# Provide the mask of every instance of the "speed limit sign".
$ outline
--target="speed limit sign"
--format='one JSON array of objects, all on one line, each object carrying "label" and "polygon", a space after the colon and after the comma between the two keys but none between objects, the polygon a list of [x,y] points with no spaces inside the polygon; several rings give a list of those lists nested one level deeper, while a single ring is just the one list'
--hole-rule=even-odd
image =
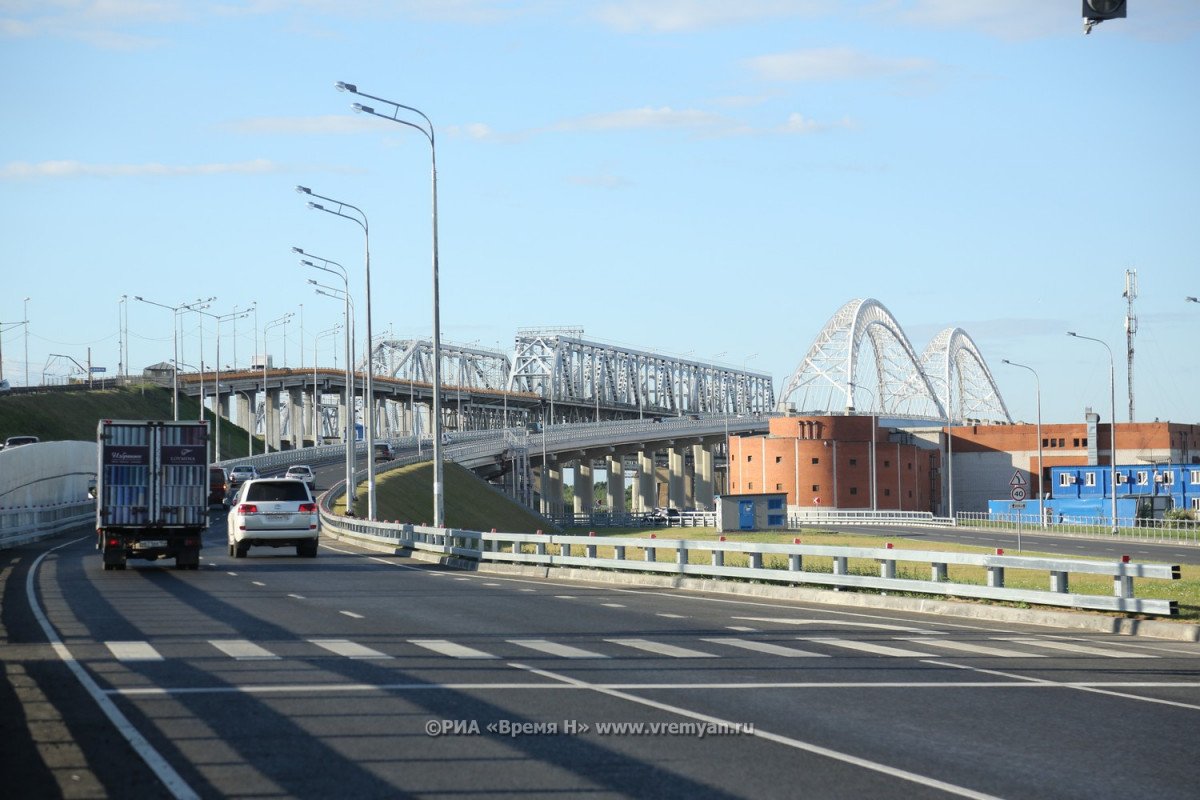
[{"label": "speed limit sign", "polygon": [[1012,500],[1018,502],[1022,501],[1026,499],[1026,489],[1022,486],[1012,486],[1010,494]]}]

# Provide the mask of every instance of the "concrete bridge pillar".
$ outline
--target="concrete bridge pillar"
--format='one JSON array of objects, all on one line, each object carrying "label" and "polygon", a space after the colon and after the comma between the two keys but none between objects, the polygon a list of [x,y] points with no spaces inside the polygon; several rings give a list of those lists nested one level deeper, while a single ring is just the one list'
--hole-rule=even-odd
[{"label": "concrete bridge pillar", "polygon": [[594,474],[590,457],[584,457],[577,462],[574,468],[574,514],[591,514],[594,508]]},{"label": "concrete bridge pillar", "polygon": [[704,444],[693,445],[694,485],[694,505],[699,510],[710,510],[715,508],[713,470],[713,458],[711,448]]},{"label": "concrete bridge pillar", "polygon": [[672,445],[668,452],[668,506],[683,510],[686,506],[686,495],[684,485],[684,449],[680,446]]},{"label": "concrete bridge pillar", "polygon": [[287,438],[293,449],[303,446],[303,441],[305,430],[305,393],[301,388],[287,389],[288,399],[288,415]]},{"label": "concrete bridge pillar", "polygon": [[230,399],[231,407],[230,418],[235,424],[252,433],[253,422],[250,411],[250,403],[245,394],[233,392]]},{"label": "concrete bridge pillar", "polygon": [[637,461],[637,483],[634,495],[634,512],[639,513],[647,513],[654,509],[657,495],[655,483],[654,451],[643,450],[638,452]]},{"label": "concrete bridge pillar", "polygon": [[281,448],[281,419],[280,410],[282,393],[280,389],[267,390],[265,398],[265,438],[271,450],[278,452]]},{"label": "concrete bridge pillar", "polygon": [[610,513],[616,514],[625,513],[625,493],[623,461],[621,455],[612,455],[607,460],[607,470],[608,474],[607,487],[607,503]]}]

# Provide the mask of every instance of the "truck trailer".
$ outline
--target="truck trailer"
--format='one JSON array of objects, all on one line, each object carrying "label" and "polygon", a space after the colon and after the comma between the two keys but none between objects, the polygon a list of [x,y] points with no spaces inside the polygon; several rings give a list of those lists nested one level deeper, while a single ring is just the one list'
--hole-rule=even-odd
[{"label": "truck trailer", "polygon": [[207,453],[209,432],[208,421],[100,420],[97,431],[98,460],[96,495],[97,505],[97,548],[101,551],[105,570],[124,570],[128,559],[174,558],[176,569],[198,569],[203,530],[208,526],[209,474]]}]

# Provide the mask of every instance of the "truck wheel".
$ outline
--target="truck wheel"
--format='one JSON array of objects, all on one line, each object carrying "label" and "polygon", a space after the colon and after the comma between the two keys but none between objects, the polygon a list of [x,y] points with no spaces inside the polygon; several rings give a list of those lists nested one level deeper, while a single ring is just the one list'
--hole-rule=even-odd
[{"label": "truck wheel", "polygon": [[249,547],[249,546],[243,543],[239,543],[235,545],[234,558],[242,558],[246,557]]}]

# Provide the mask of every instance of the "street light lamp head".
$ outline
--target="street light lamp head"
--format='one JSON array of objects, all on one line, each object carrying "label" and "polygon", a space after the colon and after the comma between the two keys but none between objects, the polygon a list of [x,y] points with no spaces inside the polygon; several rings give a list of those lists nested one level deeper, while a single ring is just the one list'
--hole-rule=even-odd
[{"label": "street light lamp head", "polygon": [[298,254],[305,255],[303,249],[295,246],[291,247],[291,252]]},{"label": "street light lamp head", "polygon": [[1068,336],[1077,337],[1077,333],[1072,331],[1068,331],[1067,334]]},{"label": "street light lamp head", "polygon": [[316,210],[325,210],[323,205],[309,201],[307,204],[308,208]]},{"label": "street light lamp head", "polygon": [[298,262],[303,266],[312,267],[316,267],[315,263],[307,259],[302,259]]},{"label": "street light lamp head", "polygon": [[312,194],[311,189],[304,186],[298,185],[294,188],[296,192],[302,194]]},{"label": "street light lamp head", "polygon": [[358,91],[356,86],[357,85],[340,81],[335,82],[335,88],[339,91],[348,91],[352,93],[357,93]]},{"label": "street light lamp head", "polygon": [[359,113],[365,113],[374,114],[375,110],[371,107],[358,103],[354,103],[351,107],[354,112]]},{"label": "street light lamp head", "polygon": [[1198,297],[1192,297],[1190,296],[1185,298],[1185,302],[1187,302],[1200,303],[1200,299],[1196,298]]},{"label": "street light lamp head", "polygon": [[317,281],[314,279],[309,278],[311,279],[307,279],[307,283],[314,285],[318,285]]}]

